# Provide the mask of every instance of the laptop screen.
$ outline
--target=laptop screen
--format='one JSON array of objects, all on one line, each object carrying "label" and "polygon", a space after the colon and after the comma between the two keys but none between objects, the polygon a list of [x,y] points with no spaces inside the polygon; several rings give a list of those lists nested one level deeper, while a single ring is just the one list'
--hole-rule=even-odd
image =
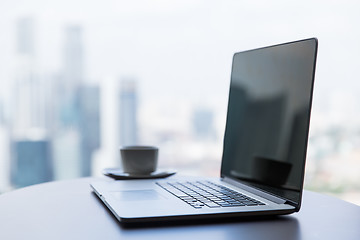
[{"label": "laptop screen", "polygon": [[247,51],[234,54],[231,78],[228,107],[221,172],[221,177],[229,177],[285,199],[295,204],[299,204],[302,192],[309,125],[314,75],[317,50],[317,39],[308,39],[300,41]]}]

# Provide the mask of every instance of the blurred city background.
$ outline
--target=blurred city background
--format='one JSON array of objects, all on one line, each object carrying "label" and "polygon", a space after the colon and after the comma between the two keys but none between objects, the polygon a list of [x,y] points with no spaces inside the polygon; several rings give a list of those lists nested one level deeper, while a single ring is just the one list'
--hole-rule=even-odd
[{"label": "blurred city background", "polygon": [[330,194],[360,205],[360,101],[359,60],[360,52],[360,1],[268,1],[142,0],[126,1],[120,0],[88,1],[0,0],[0,193],[43,182],[89,176],[100,176],[103,168],[120,166],[118,146],[129,145],[154,145],[160,147],[159,168],[176,168],[181,174],[219,176],[232,56],[235,52],[314,36],[319,39],[319,48],[305,182],[306,189]]}]

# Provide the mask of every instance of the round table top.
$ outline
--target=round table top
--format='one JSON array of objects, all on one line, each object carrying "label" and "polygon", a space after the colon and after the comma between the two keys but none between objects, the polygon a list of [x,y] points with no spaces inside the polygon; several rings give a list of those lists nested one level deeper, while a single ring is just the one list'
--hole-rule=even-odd
[{"label": "round table top", "polygon": [[91,190],[89,183],[99,179],[93,178],[78,179],[46,183],[32,186],[0,195],[0,239],[85,239],[89,240],[94,239],[197,239],[278,239],[347,239],[360,239],[360,207],[336,198],[304,190],[302,206],[300,212],[289,215],[271,219],[243,220],[190,224],[153,225],[134,228],[127,228],[122,226]]}]

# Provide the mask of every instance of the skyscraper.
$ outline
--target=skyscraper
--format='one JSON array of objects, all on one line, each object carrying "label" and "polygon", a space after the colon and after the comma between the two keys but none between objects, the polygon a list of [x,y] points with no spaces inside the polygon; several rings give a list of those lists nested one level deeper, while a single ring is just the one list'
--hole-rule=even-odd
[{"label": "skyscraper", "polygon": [[34,29],[35,31],[34,20],[30,17],[26,17],[18,20],[17,25],[17,34],[16,38],[17,42],[17,53],[24,56],[33,57],[35,56],[35,36]]},{"label": "skyscraper", "polygon": [[215,137],[214,120],[213,112],[210,110],[203,108],[197,108],[193,113],[193,128],[194,134],[197,139],[214,139]]},{"label": "skyscraper", "polygon": [[9,131],[5,126],[0,123],[0,175],[0,193],[3,191],[8,189],[10,185],[10,146]]},{"label": "skyscraper", "polygon": [[4,105],[3,101],[1,101],[2,99],[0,98],[0,128],[5,122],[5,112]]},{"label": "skyscraper", "polygon": [[13,145],[14,155],[12,163],[12,180],[13,184],[17,187],[23,187],[48,181],[52,180],[52,167],[50,141],[44,137],[39,139],[30,139],[14,140]]},{"label": "skyscraper", "polygon": [[23,132],[33,128],[47,128],[46,116],[47,114],[46,103],[47,103],[46,94],[47,88],[46,79],[40,77],[37,70],[36,62],[35,39],[35,24],[33,18],[20,18],[17,23],[17,33],[16,37],[17,43],[17,58],[16,79],[13,93],[15,106],[13,116],[13,126],[15,130]]},{"label": "skyscraper", "polygon": [[65,35],[63,53],[63,63],[61,75],[58,92],[58,98],[60,109],[60,125],[67,127],[71,127],[76,126],[79,122],[79,111],[78,107],[76,103],[78,90],[80,86],[84,80],[84,59],[83,48],[82,29],[80,26],[72,25],[65,28]]},{"label": "skyscraper", "polygon": [[74,91],[80,84],[84,79],[84,70],[83,37],[83,31],[81,26],[71,25],[66,28],[65,33],[64,51],[63,60],[63,66],[64,82],[66,90],[70,91]]},{"label": "skyscraper", "polygon": [[54,179],[57,180],[70,179],[77,178],[83,175],[82,164],[81,159],[83,159],[82,155],[81,146],[81,138],[80,134],[78,130],[73,128],[69,128],[62,131],[58,131],[53,137],[52,142],[52,151],[53,155],[52,157],[53,161],[54,173]]},{"label": "skyscraper", "polygon": [[[65,28],[65,38],[63,52],[63,64],[60,81],[58,83],[57,103],[59,114],[59,127],[54,144],[55,153],[54,151],[55,166],[60,168],[55,170],[57,177],[70,177],[78,174],[78,176],[90,176],[92,167],[92,156],[94,152],[100,145],[100,92],[98,86],[87,86],[85,82],[84,71],[83,31],[81,26],[72,25]],[[71,174],[67,174],[66,169],[71,169]],[[74,143],[70,146],[68,142]]]},{"label": "skyscraper", "polygon": [[79,121],[79,129],[81,134],[82,158],[81,164],[82,168],[82,176],[88,176],[91,174],[92,162],[92,156],[95,150],[100,147],[100,90],[98,86],[86,86],[84,85],[79,88],[77,96],[78,97]]},{"label": "skyscraper", "polygon": [[47,106],[48,101],[46,93],[47,89],[46,79],[39,76],[36,64],[35,33],[35,25],[32,18],[23,18],[18,21],[16,27],[17,33],[16,37],[17,43],[17,53],[18,65],[16,71],[16,79],[13,91],[13,97],[14,107],[11,124],[12,132],[11,139],[11,171],[12,183],[17,187],[21,187],[52,180],[52,166],[50,140],[48,137]]},{"label": "skyscraper", "polygon": [[119,133],[120,137],[120,145],[124,146],[129,145],[133,145],[138,144],[138,133],[137,110],[137,88],[135,80],[122,80],[120,88],[120,109],[119,113],[120,113],[119,117],[120,125]]}]

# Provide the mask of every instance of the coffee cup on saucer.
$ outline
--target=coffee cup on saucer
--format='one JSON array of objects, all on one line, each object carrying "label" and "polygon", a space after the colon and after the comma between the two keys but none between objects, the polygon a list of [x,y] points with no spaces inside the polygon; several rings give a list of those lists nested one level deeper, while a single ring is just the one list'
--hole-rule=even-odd
[{"label": "coffee cup on saucer", "polygon": [[148,179],[163,178],[171,176],[177,172],[175,170],[167,169],[157,169],[158,161],[158,153],[159,151],[157,147],[149,146],[126,146],[124,147],[120,147],[120,154],[121,158],[122,168],[106,168],[103,170],[103,174],[116,180],[142,179]]},{"label": "coffee cup on saucer", "polygon": [[132,175],[149,175],[156,171],[157,167],[158,159],[158,148],[153,146],[125,146],[120,148],[121,161],[123,170],[123,172]]}]

